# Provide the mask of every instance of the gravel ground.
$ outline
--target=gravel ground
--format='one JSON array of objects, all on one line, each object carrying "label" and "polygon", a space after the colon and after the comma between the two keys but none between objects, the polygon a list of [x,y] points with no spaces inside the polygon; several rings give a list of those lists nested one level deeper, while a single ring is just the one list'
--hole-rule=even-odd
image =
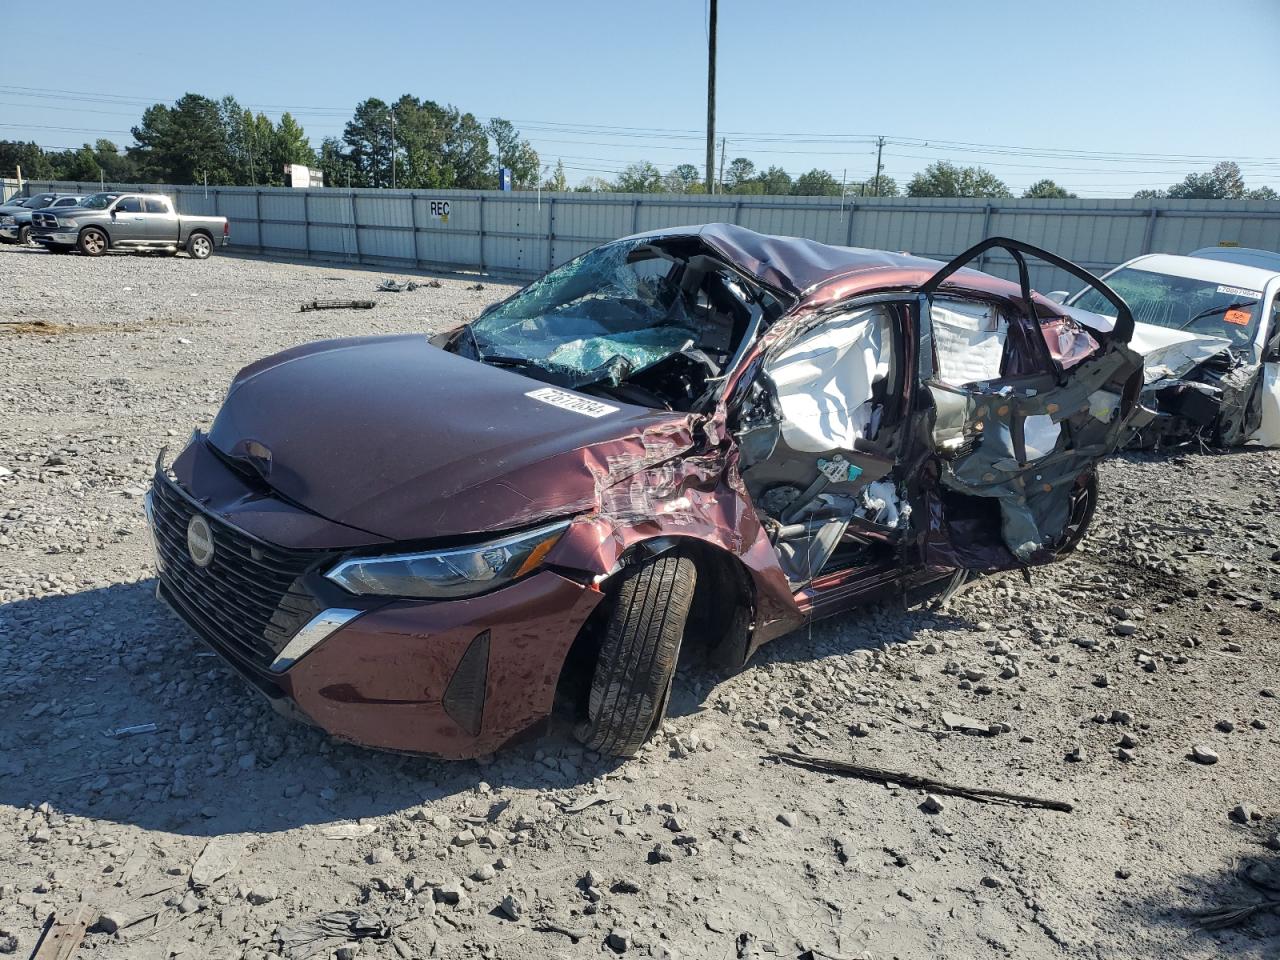
[{"label": "gravel ground", "polygon": [[[340,909],[380,913],[395,935],[353,940],[357,957],[772,957],[1276,957],[1280,919],[1265,911],[1224,932],[1204,932],[1192,912],[1265,896],[1238,876],[1242,865],[1276,871],[1280,742],[1280,451],[1121,457],[1106,464],[1095,528],[1078,555],[1050,570],[980,582],[937,613],[876,607],[773,642],[740,674],[724,677],[694,663],[681,673],[664,733],[637,759],[618,763],[582,752],[558,720],[545,737],[478,763],[445,764],[354,749],[277,717],[157,602],[140,502],[157,450],[210,421],[232,372],[257,357],[312,338],[443,328],[510,289],[468,277],[400,295],[372,291],[389,272],[237,259],[58,256],[0,247],[0,376],[0,950],[29,954],[49,914],[89,902],[103,914],[81,951],[99,957],[264,957],[294,924]],[[992,804],[819,774],[763,759],[767,750],[794,748],[910,773],[1070,801],[1073,813]],[[376,310],[298,314],[298,303],[315,298],[375,298]],[[988,736],[947,731],[944,710],[979,719]],[[151,723],[155,732],[112,736],[119,727]]]}]

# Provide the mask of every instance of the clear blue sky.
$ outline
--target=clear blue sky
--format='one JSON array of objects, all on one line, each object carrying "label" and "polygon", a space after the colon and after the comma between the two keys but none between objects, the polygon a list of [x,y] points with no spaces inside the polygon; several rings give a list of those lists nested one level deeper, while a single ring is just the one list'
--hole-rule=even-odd
[{"label": "clear blue sky", "polygon": [[[894,3],[720,0],[718,128],[728,139],[728,158],[742,155],[798,173],[816,166],[857,182],[874,172],[874,146],[857,139],[886,135],[885,172],[901,182],[935,158],[986,165],[1016,191],[1045,175],[1084,196],[1127,196],[1140,187],[1165,186],[1220,159],[1239,159],[1249,186],[1280,184],[1280,0],[966,0],[900,0]],[[591,175],[609,177],[631,160],[650,159],[664,170],[681,162],[704,163],[706,44],[704,0],[473,2],[219,0],[202,8],[180,3],[62,1],[54,17],[30,8],[31,43],[7,42],[0,64],[0,135],[60,148],[105,136],[125,145],[144,104],[195,92],[216,98],[228,93],[274,118],[290,108],[317,146],[325,135],[339,135],[355,103],[371,95],[390,100],[406,92],[489,117],[510,117],[551,165],[562,157],[572,184]],[[66,30],[79,22],[87,27],[86,45],[106,56],[77,57]],[[3,34],[29,29],[15,3],[4,19]]]}]

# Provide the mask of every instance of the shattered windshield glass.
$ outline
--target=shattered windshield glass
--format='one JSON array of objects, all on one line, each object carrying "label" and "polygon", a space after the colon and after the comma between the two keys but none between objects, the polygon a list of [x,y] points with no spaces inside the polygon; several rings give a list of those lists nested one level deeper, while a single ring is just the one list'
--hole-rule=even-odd
[{"label": "shattered windshield glass", "polygon": [[679,266],[642,241],[630,240],[602,246],[554,270],[469,325],[479,358],[489,363],[538,367],[576,381],[590,380],[594,374],[616,381],[693,346],[698,339],[697,325],[690,315],[692,305],[678,282]]},{"label": "shattered windshield glass", "polygon": [[[1168,328],[1229,339],[1236,347],[1252,342],[1262,291],[1132,268],[1123,268],[1107,277],[1106,281],[1128,304],[1136,321]],[[1087,311],[1113,316],[1114,309],[1097,290],[1088,289],[1071,304]]]}]

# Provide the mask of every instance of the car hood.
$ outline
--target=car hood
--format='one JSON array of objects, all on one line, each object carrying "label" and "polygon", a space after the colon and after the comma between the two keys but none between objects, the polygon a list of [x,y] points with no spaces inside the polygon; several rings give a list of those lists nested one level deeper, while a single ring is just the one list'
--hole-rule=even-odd
[{"label": "car hood", "polygon": [[1149,384],[1158,380],[1181,377],[1209,359],[1231,349],[1232,343],[1227,339],[1183,331],[1140,322],[1136,322],[1129,346],[1144,357],[1144,382]]},{"label": "car hood", "polygon": [[[208,436],[216,450],[258,473],[278,494],[330,520],[396,540],[430,539],[524,526],[546,518],[581,512],[597,505],[602,465],[644,451],[653,432],[686,432],[687,416],[609,401],[593,416],[529,395],[552,388],[551,400],[588,399],[511,372],[466,359],[430,345],[423,335],[325,341],[296,348],[255,363],[238,373]],[[679,445],[665,446],[673,456]]]}]

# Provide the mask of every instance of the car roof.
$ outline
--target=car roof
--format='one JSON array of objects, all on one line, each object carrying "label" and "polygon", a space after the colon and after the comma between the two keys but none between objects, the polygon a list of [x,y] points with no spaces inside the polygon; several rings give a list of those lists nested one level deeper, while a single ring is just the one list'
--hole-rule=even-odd
[{"label": "car roof", "polygon": [[[803,238],[765,235],[736,225],[721,223],[667,228],[638,234],[626,239],[696,239],[747,274],[767,286],[811,305],[885,288],[914,288],[924,283],[943,266],[943,262],[910,254],[825,244]],[[1002,297],[1020,297],[1019,285],[967,267],[956,272],[943,286],[959,286]],[[1037,297],[1037,302],[1057,309],[1050,302]]]},{"label": "car roof", "polygon": [[1261,289],[1280,275],[1280,271],[1204,257],[1167,254],[1149,254],[1131,260],[1122,266],[1209,282]]},{"label": "car roof", "polygon": [[1214,246],[1194,250],[1189,256],[1194,257],[1253,266],[1280,273],[1280,253],[1256,248]]}]

